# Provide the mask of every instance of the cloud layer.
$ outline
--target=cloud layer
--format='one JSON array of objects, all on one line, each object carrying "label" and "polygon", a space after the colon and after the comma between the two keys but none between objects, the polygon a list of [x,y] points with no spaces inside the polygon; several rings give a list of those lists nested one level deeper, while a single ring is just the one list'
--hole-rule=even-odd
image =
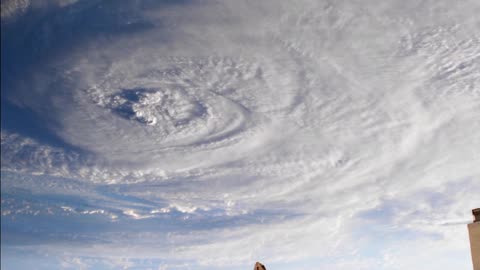
[{"label": "cloud layer", "polygon": [[469,210],[479,206],[480,148],[480,97],[478,13],[480,6],[476,1],[464,1],[453,6],[448,2],[393,1],[356,3],[349,1],[178,1],[88,1],[50,2],[37,6],[24,5],[21,12],[2,13],[2,92],[2,268],[26,268],[105,269],[189,269],[218,268],[244,269],[259,259],[271,269],[452,269],[470,266],[465,223],[470,221]]}]

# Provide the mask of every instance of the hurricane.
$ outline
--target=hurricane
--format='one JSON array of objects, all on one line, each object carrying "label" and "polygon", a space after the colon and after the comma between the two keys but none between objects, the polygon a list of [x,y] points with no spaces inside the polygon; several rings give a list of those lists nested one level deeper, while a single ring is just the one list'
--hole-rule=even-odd
[{"label": "hurricane", "polygon": [[466,225],[470,220],[470,209],[480,206],[480,135],[480,35],[479,2],[472,0],[458,1],[308,1],[134,0],[130,1],[88,0],[2,0],[1,76],[1,181],[2,269],[246,269],[259,260],[270,269],[469,269],[470,263]]}]

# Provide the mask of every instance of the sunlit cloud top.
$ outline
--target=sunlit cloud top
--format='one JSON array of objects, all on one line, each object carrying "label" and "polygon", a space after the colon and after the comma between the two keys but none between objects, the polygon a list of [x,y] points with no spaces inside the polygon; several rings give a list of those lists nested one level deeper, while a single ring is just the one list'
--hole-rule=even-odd
[{"label": "sunlit cloud top", "polygon": [[269,270],[366,269],[467,269],[471,266],[466,225],[471,220],[470,209],[480,206],[480,150],[480,25],[478,1],[337,1],[152,1],[2,1],[2,80],[1,181],[2,269],[251,269],[256,261],[262,261]]}]

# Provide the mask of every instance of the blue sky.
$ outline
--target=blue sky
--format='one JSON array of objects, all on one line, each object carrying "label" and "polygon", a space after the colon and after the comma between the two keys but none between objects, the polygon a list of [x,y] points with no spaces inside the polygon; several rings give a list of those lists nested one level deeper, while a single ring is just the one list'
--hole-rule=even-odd
[{"label": "blue sky", "polygon": [[294,1],[224,1],[202,0],[180,1],[120,1],[66,0],[32,1],[2,0],[1,78],[1,269],[250,269],[259,260],[270,270],[371,269],[469,269],[471,264],[466,224],[472,220],[470,210],[480,205],[479,135],[480,119],[478,1],[467,0],[452,5],[451,1]]}]

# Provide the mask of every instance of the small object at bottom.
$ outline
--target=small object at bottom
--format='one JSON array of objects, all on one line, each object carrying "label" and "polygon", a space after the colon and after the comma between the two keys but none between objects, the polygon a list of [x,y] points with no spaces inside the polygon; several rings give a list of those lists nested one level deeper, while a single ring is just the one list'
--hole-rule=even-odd
[{"label": "small object at bottom", "polygon": [[254,268],[254,270],[266,270],[265,266],[262,264],[258,262],[256,262]]}]

